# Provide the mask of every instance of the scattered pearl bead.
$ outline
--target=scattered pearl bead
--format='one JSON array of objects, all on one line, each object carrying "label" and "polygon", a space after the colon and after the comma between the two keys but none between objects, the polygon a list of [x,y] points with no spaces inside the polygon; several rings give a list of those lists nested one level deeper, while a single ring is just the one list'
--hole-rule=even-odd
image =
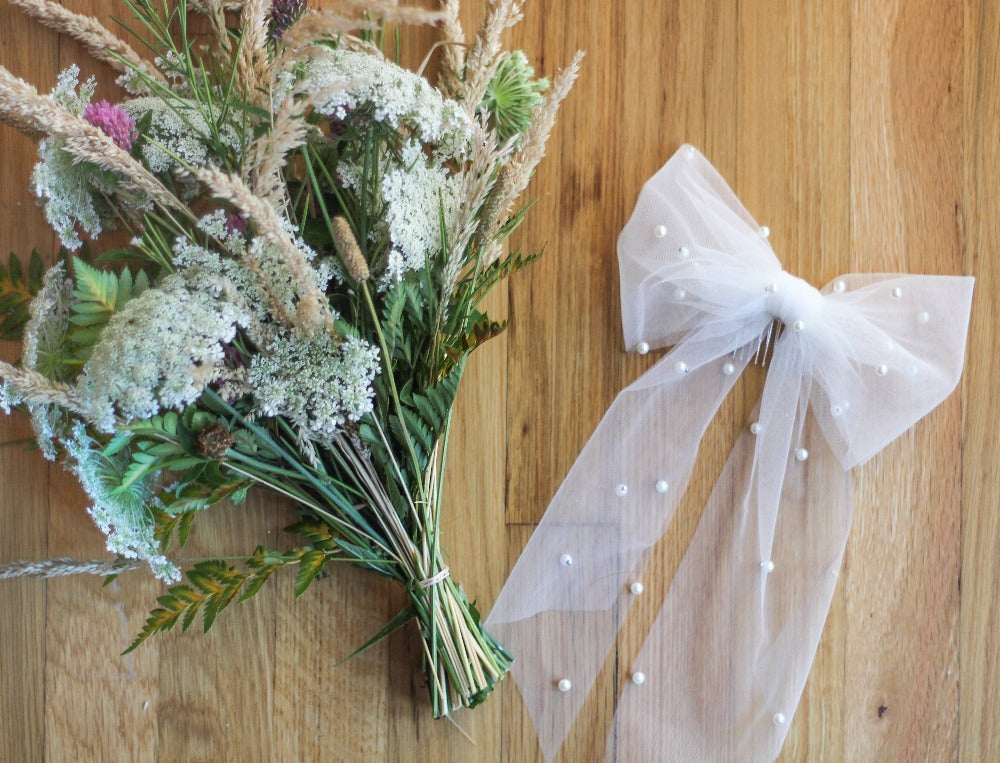
[{"label": "scattered pearl bead", "polygon": [[688,368],[687,364],[682,361],[677,361],[674,366],[676,373],[688,373]]},{"label": "scattered pearl bead", "polygon": [[654,230],[654,235],[658,238],[664,238],[667,234],[667,230],[666,226],[662,225],[657,225]]},{"label": "scattered pearl bead", "polygon": [[751,433],[755,435],[759,435],[762,430],[762,425],[758,422],[751,423],[749,428]]},{"label": "scattered pearl bead", "polygon": [[794,331],[799,332],[803,331],[806,325],[804,321],[800,320],[793,321],[792,327]]},{"label": "scattered pearl bead", "polygon": [[795,450],[795,456],[796,460],[802,462],[807,460],[809,456],[809,451],[805,448],[801,447]]},{"label": "scattered pearl bead", "polygon": [[557,685],[560,692],[564,693],[569,692],[572,688],[572,683],[568,678],[564,678],[559,680]]},{"label": "scattered pearl bead", "polygon": [[686,290],[682,288],[677,288],[674,292],[675,299],[679,300],[683,300],[686,296]]},{"label": "scattered pearl bead", "polygon": [[918,314],[917,319],[920,324],[926,324],[930,321],[930,317],[929,313],[925,311],[922,311]]},{"label": "scattered pearl bead", "polygon": [[616,486],[616,494],[620,497],[626,496],[628,492],[628,488],[626,484],[621,483]]},{"label": "scattered pearl bead", "polygon": [[773,572],[775,568],[775,564],[772,560],[768,560],[760,563],[761,570],[766,573]]},{"label": "scattered pearl bead", "polygon": [[650,346],[647,342],[643,341],[636,344],[636,352],[641,355],[647,354],[650,350]]},{"label": "scattered pearl bead", "polygon": [[562,554],[559,560],[560,564],[567,567],[573,565],[573,557],[569,554]]},{"label": "scattered pearl bead", "polygon": [[839,417],[843,415],[845,411],[843,406],[835,404],[831,406],[830,412],[833,417]]},{"label": "scattered pearl bead", "polygon": [[655,484],[655,489],[657,492],[662,494],[667,492],[669,488],[669,483],[665,480],[660,479]]},{"label": "scattered pearl bead", "polygon": [[687,259],[690,255],[690,249],[685,246],[681,246],[678,251],[679,256],[683,259]]},{"label": "scattered pearl bead", "polygon": [[725,362],[722,367],[722,373],[727,376],[732,376],[735,372],[735,365],[730,362]]},{"label": "scattered pearl bead", "polygon": [[772,719],[773,723],[778,726],[784,725],[786,721],[785,715],[781,713],[775,713]]},{"label": "scattered pearl bead", "polygon": [[768,226],[761,226],[758,230],[758,234],[761,238],[766,239],[770,236],[770,230]]},{"label": "scattered pearl bead", "polygon": [[645,683],[646,679],[646,675],[642,672],[635,672],[631,677],[631,681],[634,685],[639,686]]},{"label": "scattered pearl bead", "polygon": [[842,280],[837,280],[833,285],[833,291],[839,294],[845,292],[846,288],[846,282]]},{"label": "scattered pearl bead", "polygon": [[686,150],[686,155],[689,157],[694,157],[696,152],[694,147],[692,146],[688,146]]},{"label": "scattered pearl bead", "polygon": [[881,364],[876,367],[876,372],[878,376],[883,377],[887,375],[888,371],[888,366],[884,364]]},{"label": "scattered pearl bead", "polygon": [[643,582],[637,581],[632,583],[629,589],[633,595],[641,595],[644,591],[644,587]]},{"label": "scattered pearl bead", "polygon": [[778,290],[778,284],[773,282],[765,285],[765,292],[770,293],[776,293]]},{"label": "scattered pearl bead", "polygon": [[896,287],[891,290],[891,294],[892,298],[896,299],[900,299],[902,296],[902,290],[900,287]]}]

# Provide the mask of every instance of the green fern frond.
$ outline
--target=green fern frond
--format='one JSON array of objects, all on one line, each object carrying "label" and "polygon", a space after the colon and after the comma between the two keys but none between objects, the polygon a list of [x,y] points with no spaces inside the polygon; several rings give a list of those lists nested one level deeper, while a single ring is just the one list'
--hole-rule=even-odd
[{"label": "green fern frond", "polygon": [[74,302],[70,319],[75,328],[70,337],[76,346],[77,359],[82,363],[87,360],[102,331],[114,314],[122,308],[127,301],[143,292],[149,285],[148,278],[142,269],[134,276],[128,268],[124,268],[120,274],[100,270],[88,264],[78,257],[73,257],[75,283]]},{"label": "green fern frond", "polygon": [[172,630],[180,622],[185,631],[193,624],[200,610],[202,617],[203,630],[207,632],[213,625],[217,616],[233,602],[244,602],[256,594],[271,575],[278,569],[292,565],[300,565],[295,582],[295,596],[301,595],[329,562],[339,553],[332,541],[327,547],[319,548],[310,546],[285,552],[271,551],[259,546],[245,562],[245,572],[220,560],[201,561],[186,573],[189,582],[175,585],[157,599],[160,606],[151,611],[142,629],[123,654],[131,652],[152,635]]}]

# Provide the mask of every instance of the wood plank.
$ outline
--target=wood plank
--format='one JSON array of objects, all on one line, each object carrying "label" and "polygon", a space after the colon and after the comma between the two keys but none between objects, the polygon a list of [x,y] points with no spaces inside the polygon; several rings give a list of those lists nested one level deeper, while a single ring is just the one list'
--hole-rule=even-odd
[{"label": "wood plank", "polygon": [[[857,511],[847,561],[847,633],[845,703],[846,755],[847,759],[953,759],[958,753],[957,693],[958,579],[960,553],[960,447],[961,395],[956,395],[857,472]],[[962,266],[962,248],[957,211],[961,202],[962,16],[960,3],[921,4],[854,2],[852,17],[851,133],[852,235],[851,270],[866,272],[958,273]]]},{"label": "wood plank", "polygon": [[964,229],[963,270],[977,277],[966,369],[963,382],[962,499],[961,616],[959,652],[959,760],[968,761],[1000,760],[1000,711],[997,706],[1000,689],[1000,572],[997,562],[1000,555],[1000,482],[997,475],[996,426],[990,414],[997,402],[1000,358],[996,350],[1000,329],[1000,300],[996,297],[1000,279],[997,254],[1000,237],[1000,215],[996,212],[1000,191],[1000,124],[996,118],[1000,111],[1000,3],[966,2],[964,12],[964,106],[963,119],[964,199],[961,218]]},{"label": "wood plank", "polygon": [[[0,613],[4,613],[0,640],[0,760],[33,761],[42,759],[45,741],[45,644],[46,582],[22,579],[0,582]],[[13,444],[0,450],[0,561],[47,559],[47,541],[49,498],[48,482],[49,466],[35,449]],[[25,256],[35,247],[46,254],[52,247],[53,237],[29,189],[30,173],[36,159],[35,143],[12,128],[0,123],[0,152],[3,156],[4,182],[0,184],[0,257],[12,251]],[[17,37],[0,31],[0,61],[16,75],[33,82],[53,81],[57,63],[56,37],[42,30],[30,28]],[[13,443],[32,437],[31,425],[23,417],[0,417],[0,442]],[[0,8],[0,30],[20,29],[24,22],[20,12],[5,3]],[[20,356],[19,344],[3,343],[2,358],[11,362]]]}]

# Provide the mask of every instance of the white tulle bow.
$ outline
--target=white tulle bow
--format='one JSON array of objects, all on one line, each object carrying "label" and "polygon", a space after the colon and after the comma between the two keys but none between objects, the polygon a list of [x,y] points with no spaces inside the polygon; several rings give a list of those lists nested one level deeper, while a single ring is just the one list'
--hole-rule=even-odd
[{"label": "white tulle bow", "polygon": [[[634,213],[618,239],[625,346],[640,351],[672,345],[674,349],[617,397],[569,473],[514,568],[488,620],[488,627],[517,657],[513,672],[547,758],[555,755],[603,665],[623,684],[606,753],[624,761],[762,761],[776,758],[798,703],[828,613],[853,512],[849,469],[867,460],[939,404],[955,388],[961,372],[974,278],[902,275],[845,275],[819,290],[783,271],[766,236],[707,160],[691,146],[683,146],[643,188]],[[757,410],[733,448],[640,654],[629,666],[606,660],[630,606],[643,591],[642,574],[651,547],[660,539],[691,477],[699,442],[721,403],[747,364],[769,355],[766,383]]]}]

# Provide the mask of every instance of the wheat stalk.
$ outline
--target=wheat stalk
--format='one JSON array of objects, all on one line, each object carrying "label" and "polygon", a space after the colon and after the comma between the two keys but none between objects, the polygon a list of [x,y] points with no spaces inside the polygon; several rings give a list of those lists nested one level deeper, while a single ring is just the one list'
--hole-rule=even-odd
[{"label": "wheat stalk", "polygon": [[47,96],[40,95],[33,86],[12,74],[0,65],[0,119],[28,133],[57,137],[63,141],[65,150],[78,160],[87,162],[120,176],[126,186],[143,194],[166,211],[177,210],[189,217],[190,211],[162,183],[128,152],[121,148],[98,128],[81,118],[76,116]]},{"label": "wheat stalk", "polygon": [[467,55],[465,66],[463,100],[471,114],[482,101],[488,86],[496,71],[502,49],[501,40],[502,33],[508,28],[516,24],[522,18],[521,9],[524,0],[489,0],[487,14]]},{"label": "wheat stalk", "polygon": [[[285,310],[278,317],[290,327],[295,328],[308,337],[321,327],[335,337],[334,321],[327,299],[316,283],[313,269],[303,253],[297,248],[284,228],[274,207],[254,194],[253,190],[238,177],[214,168],[196,169],[190,170],[215,197],[232,203],[254,224],[257,232],[282,253],[284,266],[294,282],[300,298],[295,317],[289,316]],[[270,285],[259,270],[259,263],[251,261],[252,255],[247,253],[248,264],[255,272],[262,287],[270,294]]]}]

